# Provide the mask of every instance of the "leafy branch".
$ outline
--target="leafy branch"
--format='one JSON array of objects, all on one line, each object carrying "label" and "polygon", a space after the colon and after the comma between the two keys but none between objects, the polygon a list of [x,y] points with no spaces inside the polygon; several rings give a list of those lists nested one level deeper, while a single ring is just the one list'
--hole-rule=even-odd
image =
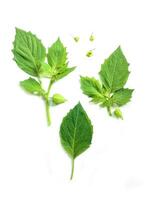
[{"label": "leafy branch", "polygon": [[129,102],[132,96],[133,91],[132,89],[124,88],[125,85],[128,79],[129,74],[128,67],[129,65],[120,47],[118,47],[105,61],[101,66],[101,71],[99,72],[100,80],[93,77],[81,77],[80,82],[83,93],[91,98],[91,102],[98,104],[99,104],[107,109],[109,116],[110,116],[114,115],[115,117],[123,119],[122,113],[120,109],[120,107],[124,105]]},{"label": "leafy branch", "polygon": [[[60,94],[55,94],[50,98],[50,92],[52,87],[54,83],[66,76],[73,71],[75,67],[68,68],[67,53],[66,49],[59,38],[57,40],[49,49],[48,47],[48,52],[46,55],[46,50],[41,41],[35,35],[30,32],[27,32],[23,30],[16,28],[15,40],[13,44],[13,50],[12,50],[14,57],[14,61],[17,63],[18,67],[31,76],[30,78],[20,82],[21,87],[28,93],[42,97],[45,103],[48,126],[51,124],[50,109],[51,104],[57,105],[66,101],[64,97]],[[50,79],[48,88],[46,91],[43,87],[42,80],[44,78]]]}]

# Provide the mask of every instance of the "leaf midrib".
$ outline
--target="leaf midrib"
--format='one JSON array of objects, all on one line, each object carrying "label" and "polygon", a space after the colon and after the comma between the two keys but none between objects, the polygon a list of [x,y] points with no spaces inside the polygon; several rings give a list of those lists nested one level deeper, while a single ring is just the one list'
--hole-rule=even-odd
[{"label": "leaf midrib", "polygon": [[72,154],[73,160],[75,158],[74,154],[75,146],[75,140],[77,128],[78,118],[79,108],[78,108],[76,116],[76,121],[74,131],[74,137],[72,147],[73,156]]},{"label": "leaf midrib", "polygon": [[117,65],[117,61],[114,66],[113,74],[111,82],[111,91],[113,88],[114,77]]}]

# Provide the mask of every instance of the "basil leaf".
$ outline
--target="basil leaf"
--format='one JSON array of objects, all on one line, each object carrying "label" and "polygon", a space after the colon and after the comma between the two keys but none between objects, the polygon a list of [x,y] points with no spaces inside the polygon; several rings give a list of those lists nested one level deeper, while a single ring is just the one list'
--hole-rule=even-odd
[{"label": "basil leaf", "polygon": [[16,32],[13,50],[12,51],[14,55],[14,59],[19,67],[24,71],[30,75],[35,76],[37,77],[40,66],[41,63],[44,62],[46,56],[46,52],[45,48],[39,39],[34,35],[30,32],[27,32],[23,30],[16,28]]},{"label": "basil leaf", "polygon": [[105,60],[105,62],[101,65],[101,69],[100,73],[99,73],[102,80],[103,84],[107,90],[108,89],[111,92],[117,91],[118,90],[122,88],[124,88],[123,87],[127,81],[129,74],[128,67],[129,65],[120,47],[118,47],[109,57],[109,58]]},{"label": "basil leaf", "polygon": [[61,143],[63,147],[68,154],[71,158],[72,160],[72,167],[71,178],[72,180],[74,169],[74,159],[81,154],[87,149],[88,149],[90,145],[92,140],[93,128],[91,122],[81,104],[79,102],[64,118],[61,125],[60,130],[60,135]]}]

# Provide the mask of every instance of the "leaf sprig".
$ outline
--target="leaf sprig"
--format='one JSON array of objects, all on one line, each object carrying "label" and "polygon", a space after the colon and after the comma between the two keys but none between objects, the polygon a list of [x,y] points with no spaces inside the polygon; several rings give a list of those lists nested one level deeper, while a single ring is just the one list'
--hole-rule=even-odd
[{"label": "leaf sprig", "polygon": [[[41,96],[45,102],[46,107],[47,121],[49,126],[51,123],[50,110],[50,102],[51,102],[53,98],[51,97],[50,99],[50,91],[53,84],[59,80],[66,76],[70,73],[76,68],[74,67],[69,68],[68,65],[67,52],[59,37],[57,40],[49,49],[48,47],[48,52],[46,55],[46,50],[44,46],[41,41],[35,35],[30,32],[27,32],[16,27],[16,31],[15,40],[13,44],[13,50],[12,50],[14,57],[14,59],[18,66],[20,68],[25,72],[31,76],[30,78],[20,82],[21,87],[26,91],[34,95]],[[60,103],[65,103],[64,98],[62,95],[58,94],[58,98],[56,93],[56,98],[54,94],[54,104],[56,105]],[[49,85],[47,90],[43,89],[42,78],[47,78],[50,80]],[[59,99],[58,100],[57,104],[55,99]],[[60,97],[60,102],[59,100]]]},{"label": "leaf sprig", "polygon": [[82,77],[82,75],[80,79],[81,87],[83,93],[91,98],[91,102],[98,104],[99,104],[103,107],[106,107],[109,114],[111,116],[114,114],[115,117],[123,119],[122,113],[120,109],[118,108],[129,102],[132,96],[133,90],[133,89],[124,88],[129,76],[130,71],[129,73],[128,67],[129,65],[120,47],[118,47],[105,61],[101,66],[101,71],[99,72],[100,80],[93,77]]}]

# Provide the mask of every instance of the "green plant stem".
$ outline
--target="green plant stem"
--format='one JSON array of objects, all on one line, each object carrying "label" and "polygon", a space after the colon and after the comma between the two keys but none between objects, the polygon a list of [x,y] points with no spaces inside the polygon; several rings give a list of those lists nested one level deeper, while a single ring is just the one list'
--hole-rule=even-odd
[{"label": "green plant stem", "polygon": [[47,123],[49,127],[51,124],[50,110],[49,107],[50,109],[49,103],[50,102],[46,100],[45,104],[46,108],[46,109]]},{"label": "green plant stem", "polygon": [[45,103],[46,109],[47,123],[49,127],[51,124],[50,110],[49,98],[51,87],[53,83],[52,79],[49,84],[48,89],[46,94]]},{"label": "green plant stem", "polygon": [[111,109],[110,105],[109,107],[108,105],[107,110],[109,115],[112,116]]},{"label": "green plant stem", "polygon": [[72,164],[71,173],[70,180],[72,180],[74,173],[74,158],[72,158]]}]

